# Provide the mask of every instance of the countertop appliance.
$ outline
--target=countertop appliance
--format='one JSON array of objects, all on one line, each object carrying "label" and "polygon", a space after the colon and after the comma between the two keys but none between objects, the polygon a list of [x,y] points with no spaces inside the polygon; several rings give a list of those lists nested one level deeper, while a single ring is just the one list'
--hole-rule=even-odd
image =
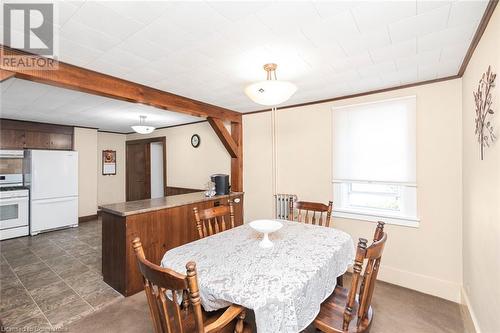
[{"label": "countertop appliance", "polygon": [[41,232],[78,225],[78,153],[74,151],[27,150],[25,153],[25,168],[26,172],[24,176],[25,185],[29,187],[31,192],[30,201],[30,234],[35,235]]},{"label": "countertop appliance", "polygon": [[230,185],[229,182],[229,175],[225,174],[213,174],[211,177],[211,181],[215,183],[215,189],[216,195],[225,195],[229,194]]},{"label": "countertop appliance", "polygon": [[29,190],[23,186],[23,174],[0,174],[0,239],[2,240],[29,235]]}]

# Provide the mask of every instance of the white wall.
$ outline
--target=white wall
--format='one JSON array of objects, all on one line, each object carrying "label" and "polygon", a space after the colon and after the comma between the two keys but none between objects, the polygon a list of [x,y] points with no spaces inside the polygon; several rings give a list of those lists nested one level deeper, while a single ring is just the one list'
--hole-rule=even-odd
[{"label": "white wall", "polygon": [[[152,134],[147,135],[135,134],[127,135],[127,140],[131,140],[154,137],[166,137],[167,182],[167,186],[181,187],[203,189],[208,181],[211,174],[218,173],[230,174],[230,157],[225,148],[207,121],[188,125],[155,130]],[[201,140],[200,146],[197,148],[192,147],[191,142],[191,135],[198,134]]]},{"label": "white wall", "polygon": [[[379,276],[383,280],[455,301],[460,301],[460,288],[462,284],[461,232],[461,80],[443,82],[339,101],[277,111],[277,187],[279,193],[295,193],[303,200],[326,202],[332,199],[332,131],[331,106],[353,104],[411,95],[417,95],[417,155],[418,213],[421,220],[419,229],[390,225],[386,227],[389,237],[382,263],[382,268]],[[244,179],[246,198],[245,214],[247,218],[272,216],[272,194],[266,186],[257,183],[270,184],[272,174],[270,148],[272,144],[269,114],[244,115]],[[356,239],[360,237],[371,238],[375,228],[375,223],[346,219],[334,218],[334,226],[348,232]]]},{"label": "white wall", "polygon": [[[500,330],[500,178],[500,141],[485,149],[484,161],[480,161],[480,152],[477,138],[474,134],[475,105],[472,93],[477,89],[477,83],[490,64],[494,72],[500,73],[500,11],[497,7],[471,59],[463,78],[463,194],[463,262],[464,270],[463,274],[465,297],[469,301],[468,305],[477,328],[482,333],[496,332]],[[493,92],[494,99],[493,108],[495,115],[490,118],[498,136],[500,137],[500,81],[498,76],[496,82],[496,87]]]},{"label": "white wall", "polygon": [[[103,132],[98,132],[97,137],[98,142],[97,143],[96,152],[98,169],[97,184],[97,199],[98,205],[110,204],[111,203],[123,202],[126,200],[125,189],[126,165],[126,159],[125,155],[126,151],[125,145],[126,135]],[[117,166],[116,171],[116,175],[102,175],[102,150],[116,150],[116,160]]]},{"label": "white wall", "polygon": [[74,132],[74,147],[79,156],[79,210],[79,217],[93,215],[97,213],[97,193],[98,189],[97,184],[97,173],[98,175],[97,161],[98,161],[96,152],[97,146],[97,130],[75,127]]}]

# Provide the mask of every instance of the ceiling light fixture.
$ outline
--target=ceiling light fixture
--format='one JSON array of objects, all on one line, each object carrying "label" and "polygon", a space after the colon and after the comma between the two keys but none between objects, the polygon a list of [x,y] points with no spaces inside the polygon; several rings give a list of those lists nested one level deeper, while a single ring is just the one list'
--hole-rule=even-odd
[{"label": "ceiling light fixture", "polygon": [[285,102],[297,91],[297,87],[291,82],[277,80],[276,72],[277,64],[271,63],[263,65],[264,70],[268,73],[265,81],[261,81],[251,84],[245,88],[246,95],[255,103],[267,106],[275,106]]},{"label": "ceiling light fixture", "polygon": [[147,116],[141,115],[140,117],[140,121],[139,125],[134,125],[130,127],[136,132],[140,134],[148,134],[152,133],[155,129],[155,127],[145,125],[146,117]]}]

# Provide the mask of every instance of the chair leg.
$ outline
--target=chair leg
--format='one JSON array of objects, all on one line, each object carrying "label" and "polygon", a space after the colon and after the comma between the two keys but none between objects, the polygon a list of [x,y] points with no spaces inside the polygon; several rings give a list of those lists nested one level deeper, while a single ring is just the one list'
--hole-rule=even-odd
[{"label": "chair leg", "polygon": [[342,287],[343,287],[343,281],[344,275],[340,275],[342,276],[338,276],[337,279],[337,286]]},{"label": "chair leg", "polygon": [[238,319],[235,328],[235,333],[243,333],[244,325],[244,320],[246,316],[246,311],[244,310],[238,315]]}]

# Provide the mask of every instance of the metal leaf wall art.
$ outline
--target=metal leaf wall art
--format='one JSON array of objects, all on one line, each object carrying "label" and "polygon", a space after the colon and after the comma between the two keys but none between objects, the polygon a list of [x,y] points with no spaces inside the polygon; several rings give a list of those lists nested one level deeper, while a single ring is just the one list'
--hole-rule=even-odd
[{"label": "metal leaf wall art", "polygon": [[475,130],[475,134],[477,135],[480,146],[480,150],[481,160],[483,160],[485,147],[489,147],[491,143],[495,142],[496,138],[493,126],[491,123],[490,119],[494,112],[492,108],[492,91],[495,86],[496,75],[491,70],[491,66],[489,66],[487,72],[483,74],[479,82],[478,87],[476,92],[473,92],[476,107]]}]

